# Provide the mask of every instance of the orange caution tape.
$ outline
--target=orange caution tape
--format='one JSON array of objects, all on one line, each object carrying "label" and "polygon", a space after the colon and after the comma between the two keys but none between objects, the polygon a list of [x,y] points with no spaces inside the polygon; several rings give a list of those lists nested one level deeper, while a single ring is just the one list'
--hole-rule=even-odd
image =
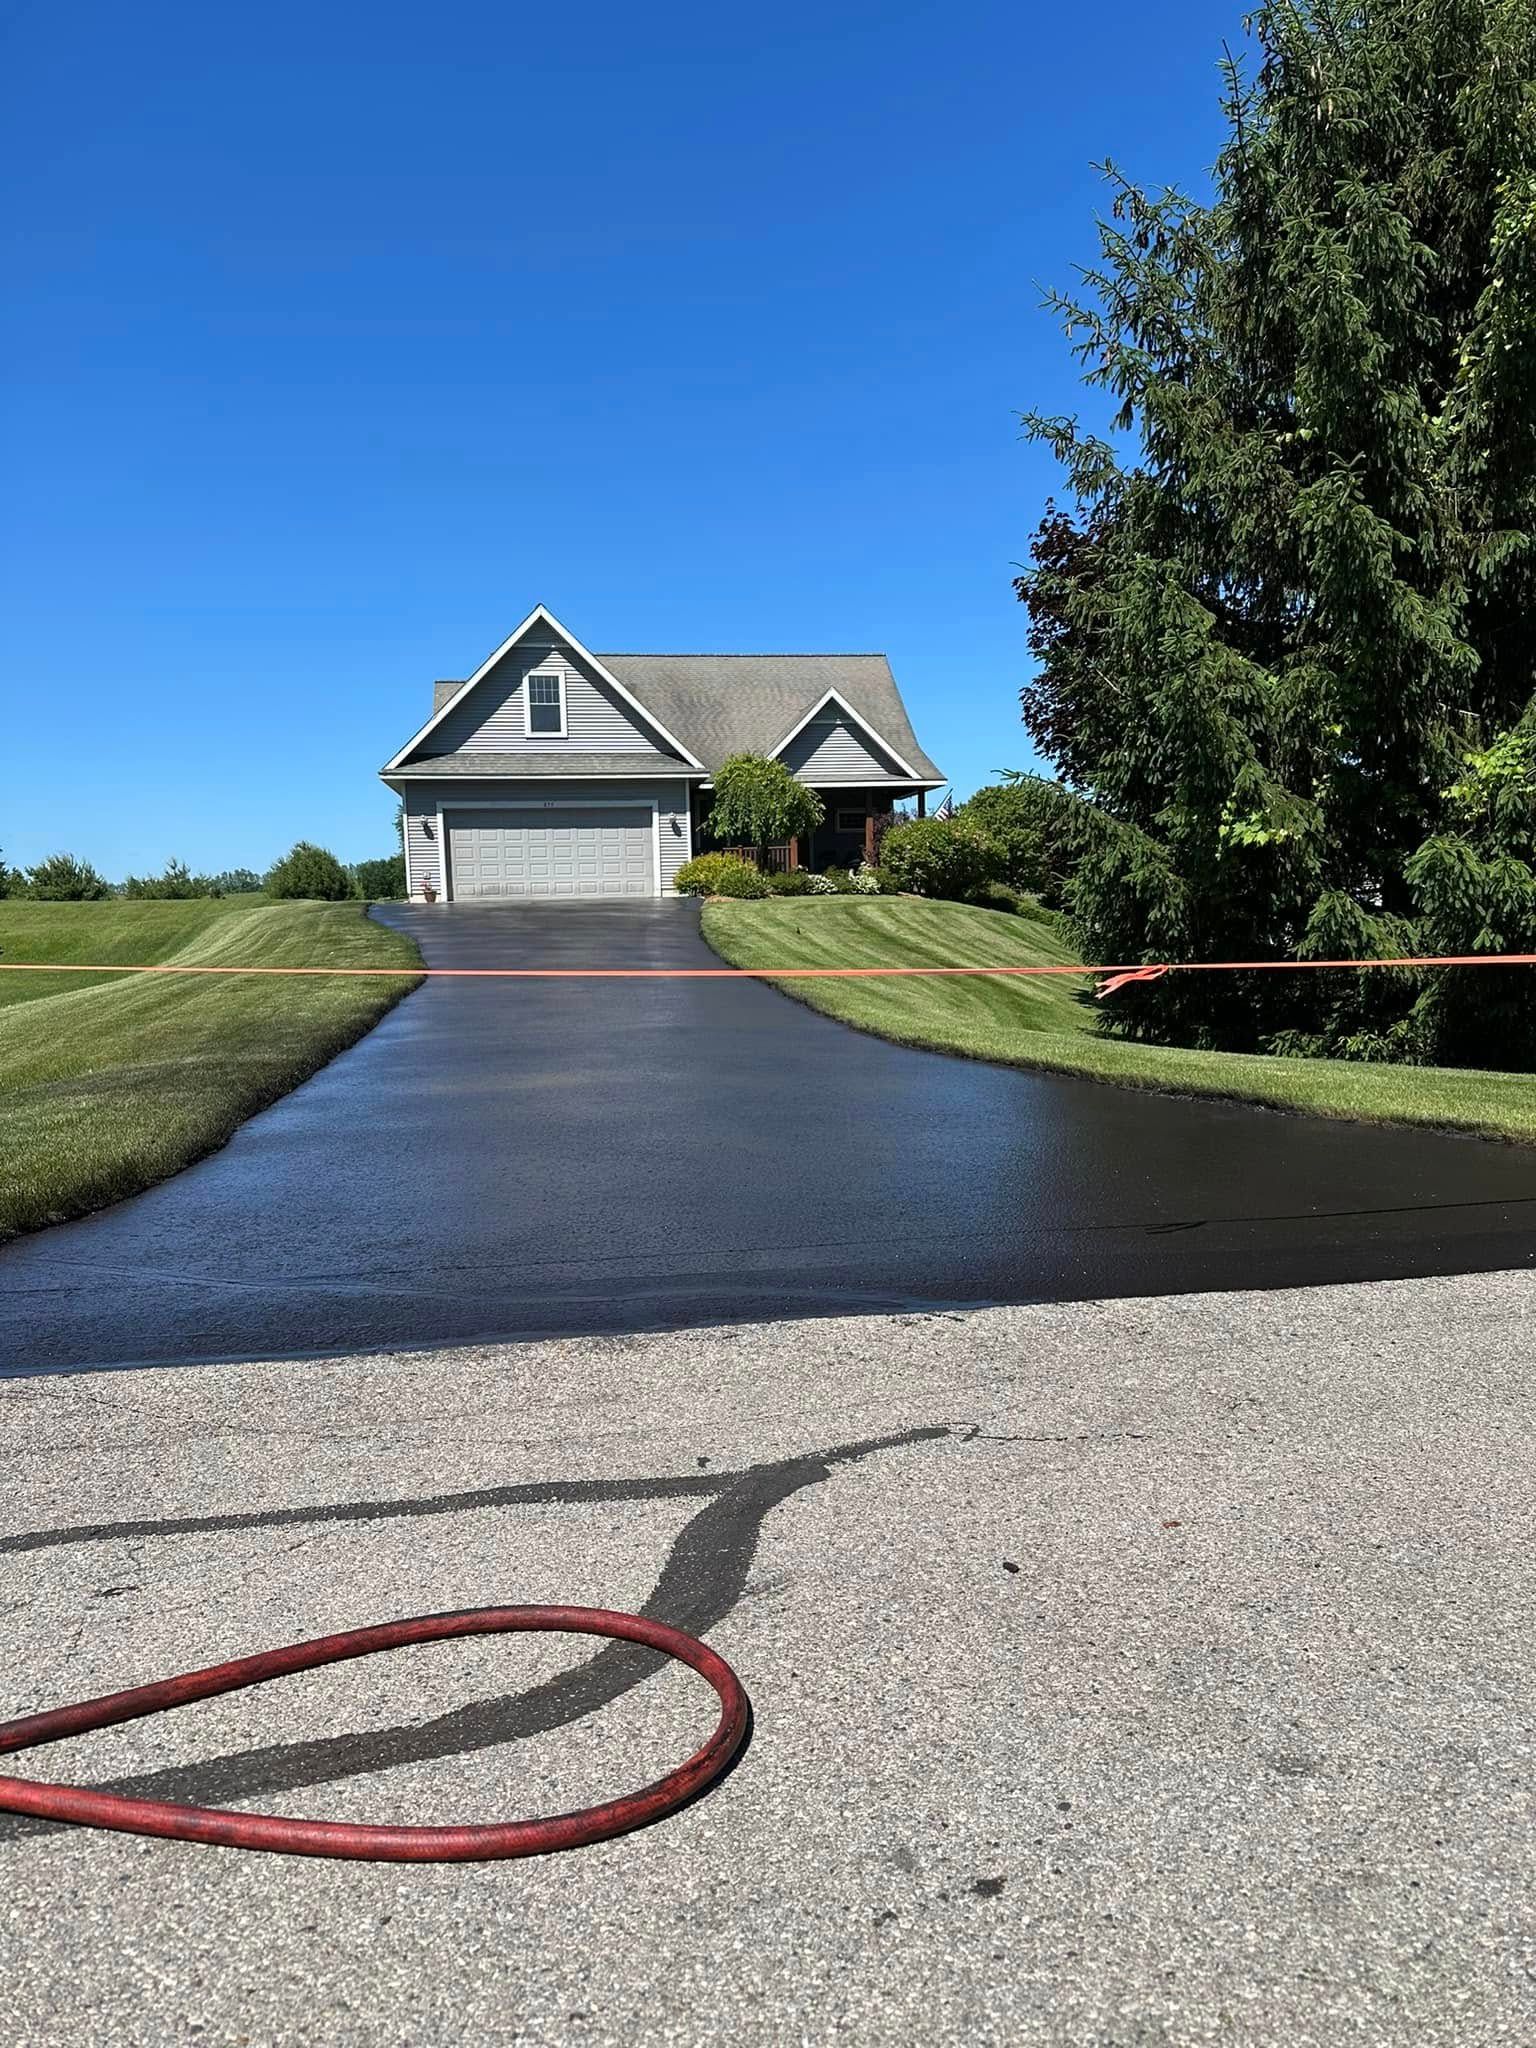
[{"label": "orange caution tape", "polygon": [[1153,966],[1119,973],[1096,989],[1096,997],[1101,1000],[1106,996],[1127,985],[1139,982],[1148,982],[1160,978],[1170,970],[1167,966]]},{"label": "orange caution tape", "polygon": [[1018,978],[1110,976],[1096,993],[1101,997],[1131,983],[1155,980],[1169,973],[1195,971],[1225,972],[1536,965],[1536,954],[1485,954],[1344,960],[1274,960],[1154,963],[1131,967],[1072,965],[921,966],[613,969],[591,968],[460,969],[415,967],[221,966],[0,962],[0,971],[49,972],[68,974],[136,974],[188,976],[329,976],[358,978],[627,979],[640,978],[795,979],[974,976]]}]

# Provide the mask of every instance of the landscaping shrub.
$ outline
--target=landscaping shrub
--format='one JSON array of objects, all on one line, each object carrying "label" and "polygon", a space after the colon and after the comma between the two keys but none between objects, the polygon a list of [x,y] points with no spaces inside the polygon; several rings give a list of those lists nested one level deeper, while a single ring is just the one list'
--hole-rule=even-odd
[{"label": "landscaping shrub", "polygon": [[356,863],[352,869],[352,878],[358,895],[366,901],[389,901],[402,900],[407,896],[405,865],[403,853]]},{"label": "landscaping shrub", "polygon": [[974,906],[1027,920],[1037,926],[1042,933],[1067,936],[1069,928],[1065,913],[1046,906],[1036,897],[1005,882],[992,882],[985,885],[967,900]]},{"label": "landscaping shrub", "polygon": [[333,853],[310,842],[300,841],[272,867],[266,879],[266,892],[275,899],[313,899],[333,901],[347,900],[353,893],[351,877]]},{"label": "landscaping shrub", "polygon": [[899,889],[934,898],[959,901],[969,899],[996,877],[1001,858],[993,842],[970,824],[958,819],[925,819],[894,827],[885,837],[882,863],[894,878]]},{"label": "landscaping shrub", "polygon": [[810,893],[812,877],[803,869],[796,869],[791,871],[769,874],[767,878],[770,893],[776,896],[803,896]]},{"label": "landscaping shrub", "polygon": [[831,865],[824,872],[823,879],[830,885],[832,894],[851,894],[852,878],[849,870]]},{"label": "landscaping shrub", "polygon": [[172,857],[161,875],[144,877],[128,875],[119,893],[127,900],[183,900],[221,896],[223,892],[213,877],[191,874],[185,863]]},{"label": "landscaping shrub", "polygon": [[679,868],[674,879],[674,887],[681,895],[722,896],[742,899],[766,897],[769,893],[769,881],[756,867],[737,856],[721,853],[708,853],[697,856]]},{"label": "landscaping shrub", "polygon": [[812,874],[809,879],[807,894],[819,896],[830,896],[838,893],[834,882],[825,874]]},{"label": "landscaping shrub", "polygon": [[866,861],[850,876],[850,889],[852,893],[863,895],[877,895],[881,893],[881,886],[878,870]]},{"label": "landscaping shrub", "polygon": [[729,756],[715,772],[713,802],[706,825],[710,835],[717,843],[742,844],[759,849],[808,834],[824,820],[822,800],[801,782],[781,760],[748,753]]},{"label": "landscaping shrub", "polygon": [[1010,771],[1002,783],[978,790],[960,809],[959,818],[997,846],[999,879],[1016,889],[1033,893],[1052,906],[1059,905],[1072,870],[1072,798],[1059,785],[1045,778]]},{"label": "landscaping shrub", "polygon": [[69,852],[59,852],[27,870],[24,889],[12,892],[43,901],[92,901],[108,899],[112,893],[109,884],[89,862],[79,860]]}]

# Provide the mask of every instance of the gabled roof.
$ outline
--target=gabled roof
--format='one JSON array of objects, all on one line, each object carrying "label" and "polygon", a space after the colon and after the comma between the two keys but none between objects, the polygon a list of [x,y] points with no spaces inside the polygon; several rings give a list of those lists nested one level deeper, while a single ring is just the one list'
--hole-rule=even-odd
[{"label": "gabled roof", "polygon": [[594,669],[654,730],[667,744],[675,748],[688,766],[701,770],[704,765],[658,718],[633,696],[622,680],[609,671],[600,658],[589,651],[540,603],[443,704],[402,749],[384,766],[383,774],[394,772],[515,645],[536,629],[542,629],[563,642],[581,659]]},{"label": "gabled roof", "polygon": [[943,775],[919,745],[886,657],[881,654],[612,654],[601,655],[602,664],[675,732],[682,732],[712,772],[730,754],[746,751],[772,753],[809,719],[831,694],[921,781],[943,782]]},{"label": "gabled roof", "polygon": [[769,752],[775,756],[780,756],[799,734],[830,707],[834,707],[839,720],[845,719],[859,728],[866,737],[892,760],[898,768],[914,779],[922,779],[912,767],[868,721],[862,718],[833,690],[829,690],[821,700],[810,708]]},{"label": "gabled roof", "polygon": [[[887,659],[883,654],[593,654],[541,605],[460,685],[435,685],[440,702],[431,719],[384,767],[383,775],[559,773],[558,766],[534,767],[527,749],[496,757],[499,767],[462,768],[458,762],[483,759],[476,755],[410,757],[518,641],[537,629],[563,642],[619,695],[688,768],[711,775],[728,756],[739,752],[778,753],[816,716],[834,706],[846,712],[909,781],[939,785],[945,777],[919,745]],[[636,774],[651,773],[664,756],[637,752],[623,757]],[[549,761],[568,760],[567,774],[581,774],[576,755],[550,752]],[[618,768],[587,768],[586,773],[621,773]]]}]

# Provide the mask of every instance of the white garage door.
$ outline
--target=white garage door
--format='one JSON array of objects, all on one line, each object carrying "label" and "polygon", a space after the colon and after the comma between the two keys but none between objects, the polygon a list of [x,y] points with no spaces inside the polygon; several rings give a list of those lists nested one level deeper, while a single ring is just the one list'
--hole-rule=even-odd
[{"label": "white garage door", "polygon": [[450,892],[453,898],[651,896],[656,894],[655,839],[651,807],[538,805],[523,809],[452,810],[444,813],[448,839]]}]

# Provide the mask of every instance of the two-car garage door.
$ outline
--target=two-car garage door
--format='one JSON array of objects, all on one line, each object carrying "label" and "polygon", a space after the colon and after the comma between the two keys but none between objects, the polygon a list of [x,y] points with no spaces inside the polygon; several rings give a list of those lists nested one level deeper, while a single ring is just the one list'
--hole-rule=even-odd
[{"label": "two-car garage door", "polygon": [[549,803],[520,808],[445,809],[442,815],[447,838],[450,895],[454,898],[654,896],[657,892],[655,816],[651,806],[584,806]]}]

